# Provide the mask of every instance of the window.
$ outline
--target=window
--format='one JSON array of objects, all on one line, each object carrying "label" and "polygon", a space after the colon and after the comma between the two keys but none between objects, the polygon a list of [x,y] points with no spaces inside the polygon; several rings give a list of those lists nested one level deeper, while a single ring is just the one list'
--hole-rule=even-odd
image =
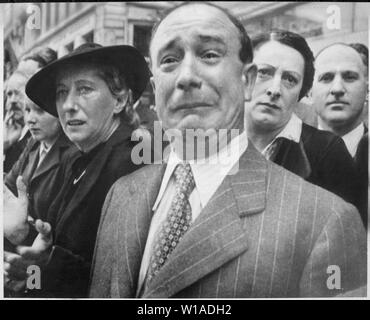
[{"label": "window", "polygon": [[152,26],[134,25],[134,35],[133,44],[144,56],[148,57],[149,55],[149,45],[151,34],[151,32]]},{"label": "window", "polygon": [[94,42],[94,31],[92,31],[83,36],[84,40],[88,43],[90,43]]},{"label": "window", "polygon": [[65,47],[68,52],[69,53],[73,51],[74,45],[73,47],[73,42],[70,43],[65,46]]},{"label": "window", "polygon": [[46,3],[46,14],[45,12],[46,18],[46,30],[49,30],[50,29],[50,25],[51,11],[50,3]]}]

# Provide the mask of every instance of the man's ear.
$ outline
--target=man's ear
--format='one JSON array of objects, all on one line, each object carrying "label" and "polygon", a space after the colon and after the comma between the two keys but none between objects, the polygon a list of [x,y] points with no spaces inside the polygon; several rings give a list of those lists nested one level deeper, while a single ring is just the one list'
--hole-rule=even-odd
[{"label": "man's ear", "polygon": [[243,69],[243,74],[242,78],[244,85],[244,100],[249,102],[252,98],[252,94],[254,87],[256,79],[257,73],[257,66],[253,63],[249,63],[251,64],[246,64]]}]

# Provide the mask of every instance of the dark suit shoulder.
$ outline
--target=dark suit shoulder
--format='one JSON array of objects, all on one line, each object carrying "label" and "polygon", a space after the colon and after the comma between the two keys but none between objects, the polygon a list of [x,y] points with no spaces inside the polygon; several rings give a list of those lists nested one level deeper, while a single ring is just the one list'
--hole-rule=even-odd
[{"label": "dark suit shoulder", "polygon": [[340,137],[336,135],[331,132],[318,129],[303,123],[302,127],[302,131],[301,138],[305,148],[305,151],[310,154],[315,154],[322,157],[333,147],[340,148],[343,152],[347,151],[343,141]]},{"label": "dark suit shoulder", "polygon": [[328,170],[329,171],[334,169],[339,172],[344,171],[348,171],[353,173],[355,168],[353,160],[345,145],[343,140],[338,136],[330,132],[317,129],[306,124],[303,124],[302,129],[301,139],[304,145],[305,151],[312,167],[322,171]]}]

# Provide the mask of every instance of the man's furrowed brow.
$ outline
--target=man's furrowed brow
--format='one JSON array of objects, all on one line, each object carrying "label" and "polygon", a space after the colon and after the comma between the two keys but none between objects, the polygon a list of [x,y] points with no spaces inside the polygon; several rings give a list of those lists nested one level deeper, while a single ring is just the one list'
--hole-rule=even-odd
[{"label": "man's furrowed brow", "polygon": [[198,37],[200,41],[204,43],[208,43],[212,42],[222,44],[226,44],[225,39],[223,37],[215,35],[199,35]]},{"label": "man's furrowed brow", "polygon": [[177,37],[169,41],[162,46],[160,48],[158,52],[158,57],[166,51],[169,50],[173,49],[175,47],[179,40],[179,37]]}]

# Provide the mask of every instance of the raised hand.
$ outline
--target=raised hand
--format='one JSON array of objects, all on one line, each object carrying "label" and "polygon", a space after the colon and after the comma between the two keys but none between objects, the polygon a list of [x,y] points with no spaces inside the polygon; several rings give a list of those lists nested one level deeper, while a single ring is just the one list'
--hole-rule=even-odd
[{"label": "raised hand", "polygon": [[28,205],[27,190],[26,186],[23,181],[21,176],[19,176],[16,182],[18,193],[18,199],[4,184],[3,188],[4,208],[4,215],[3,219],[4,223],[4,236],[11,242],[16,245],[20,244],[27,236],[29,231],[29,225],[27,222],[27,209]]},{"label": "raised hand", "polygon": [[50,224],[37,219],[35,224],[35,228],[39,233],[31,246],[17,246],[16,249],[17,253],[12,253],[4,251],[4,284],[7,289],[16,292],[24,290],[25,288],[28,275],[27,272],[27,268],[31,265],[38,265],[42,271],[49,258],[52,247],[52,233]]},{"label": "raised hand", "polygon": [[33,243],[31,247],[27,246],[17,246],[17,251],[24,259],[34,261],[39,265],[44,265],[47,261],[48,258],[51,251],[52,241],[52,235],[51,228],[50,224],[39,219],[35,222],[35,227],[38,233],[38,234]]}]

